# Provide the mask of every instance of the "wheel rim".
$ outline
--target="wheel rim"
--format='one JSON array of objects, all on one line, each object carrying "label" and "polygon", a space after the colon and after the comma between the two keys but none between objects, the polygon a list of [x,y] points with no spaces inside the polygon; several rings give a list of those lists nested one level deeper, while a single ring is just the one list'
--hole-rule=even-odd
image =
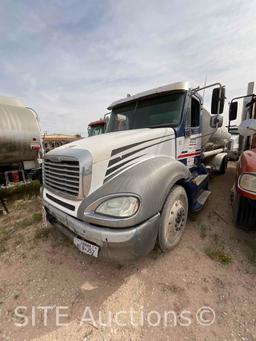
[{"label": "wheel rim", "polygon": [[183,233],[185,227],[186,221],[186,213],[183,202],[179,199],[177,199],[174,203],[170,211],[169,216],[167,232],[167,237],[168,243],[173,244],[175,244],[180,237]]}]

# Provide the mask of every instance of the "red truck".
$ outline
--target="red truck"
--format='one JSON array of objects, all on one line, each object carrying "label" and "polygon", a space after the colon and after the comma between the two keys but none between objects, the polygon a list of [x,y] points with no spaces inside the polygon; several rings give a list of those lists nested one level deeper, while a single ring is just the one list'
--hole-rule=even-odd
[{"label": "red truck", "polygon": [[102,134],[105,132],[105,127],[106,123],[105,119],[99,119],[99,120],[89,123],[88,128],[88,137],[97,135]]},{"label": "red truck", "polygon": [[[256,96],[252,94],[244,96],[235,99],[244,98],[244,108],[242,118],[242,122],[238,129],[240,136],[240,157],[236,169],[235,183],[234,183],[232,199],[233,199],[233,215],[236,226],[245,229],[252,229],[256,227]],[[237,119],[237,110],[238,106],[237,102],[232,99],[230,106],[229,117],[230,121]],[[249,99],[249,102],[245,102]]]}]

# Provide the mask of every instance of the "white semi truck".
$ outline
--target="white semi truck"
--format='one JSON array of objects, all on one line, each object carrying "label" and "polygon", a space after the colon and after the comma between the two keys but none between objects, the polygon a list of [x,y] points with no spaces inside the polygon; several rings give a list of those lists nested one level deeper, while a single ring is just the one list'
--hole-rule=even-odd
[{"label": "white semi truck", "polygon": [[[218,83],[201,88],[191,89],[187,82],[179,82],[147,91],[116,101],[110,105],[111,114],[106,134],[96,136],[71,143],[51,151],[44,158],[44,177],[43,200],[47,221],[57,227],[73,241],[80,251],[93,256],[106,258],[122,263],[135,259],[150,252],[156,244],[164,252],[170,250],[179,242],[186,226],[188,211],[199,211],[204,205],[210,193],[208,189],[209,171],[225,172],[227,156],[226,149],[226,141],[219,141],[215,134],[222,125],[223,120],[222,115],[225,97],[224,87]],[[213,86],[211,114],[204,109],[200,91]]]}]

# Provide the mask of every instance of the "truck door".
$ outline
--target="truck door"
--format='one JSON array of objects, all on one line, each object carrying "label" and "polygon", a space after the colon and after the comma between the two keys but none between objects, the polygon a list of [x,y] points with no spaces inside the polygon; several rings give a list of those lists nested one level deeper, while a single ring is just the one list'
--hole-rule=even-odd
[{"label": "truck door", "polygon": [[184,138],[178,140],[178,160],[182,162],[190,168],[194,167],[199,161],[201,154],[201,135],[200,122],[201,104],[200,100],[196,97],[192,96],[190,101],[190,105],[187,112],[187,117],[185,127]]}]

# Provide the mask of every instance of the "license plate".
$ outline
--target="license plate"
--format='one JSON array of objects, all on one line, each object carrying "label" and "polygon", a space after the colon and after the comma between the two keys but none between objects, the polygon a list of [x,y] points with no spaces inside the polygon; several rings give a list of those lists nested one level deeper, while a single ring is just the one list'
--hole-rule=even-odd
[{"label": "license plate", "polygon": [[75,246],[82,252],[86,254],[91,256],[98,257],[99,247],[91,244],[85,241],[75,237],[73,241],[74,241]]}]

